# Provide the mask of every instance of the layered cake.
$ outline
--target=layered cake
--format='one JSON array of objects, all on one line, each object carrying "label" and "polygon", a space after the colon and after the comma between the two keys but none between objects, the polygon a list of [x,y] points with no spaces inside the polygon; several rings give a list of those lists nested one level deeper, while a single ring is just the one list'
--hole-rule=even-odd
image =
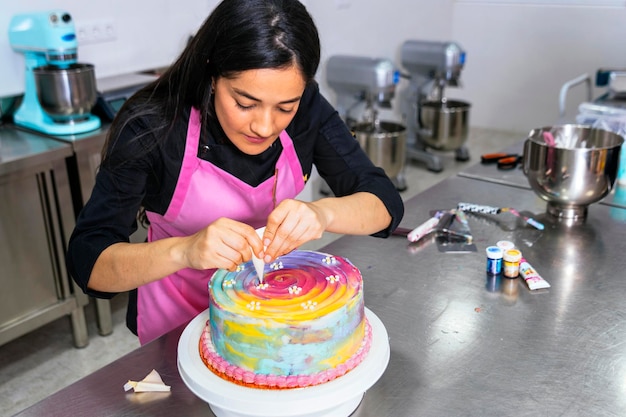
[{"label": "layered cake", "polygon": [[260,280],[251,262],[241,265],[234,273],[219,269],[212,277],[209,286],[209,317],[200,341],[200,351],[203,361],[214,373],[237,384],[259,388],[280,389],[305,387],[324,383],[343,375],[359,364],[367,354],[371,341],[371,330],[365,315],[362,277],[358,269],[346,259],[314,251],[294,251],[266,266],[264,280]]}]

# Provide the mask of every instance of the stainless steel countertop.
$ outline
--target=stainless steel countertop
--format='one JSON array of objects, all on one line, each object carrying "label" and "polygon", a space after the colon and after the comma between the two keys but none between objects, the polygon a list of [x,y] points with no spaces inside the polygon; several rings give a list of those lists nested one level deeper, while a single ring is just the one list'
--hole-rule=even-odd
[{"label": "stainless steel countertop", "polygon": [[102,126],[95,130],[88,132],[78,134],[54,136],[50,135],[49,137],[55,140],[70,144],[75,153],[79,153],[85,151],[92,151],[94,148],[100,150],[104,144],[110,124],[103,122]]},{"label": "stainless steel countertop", "polygon": [[[384,240],[367,237],[345,236],[327,246],[322,250],[350,259],[364,275],[366,305],[383,321],[389,334],[391,351],[390,364],[381,379],[368,391],[354,416],[364,417],[467,416],[626,416],[626,303],[626,280],[623,272],[626,268],[626,210],[601,204],[590,205],[584,225],[569,227],[552,222],[545,213],[545,203],[529,190],[461,177],[450,177],[408,201],[403,226],[410,229],[428,218],[430,209],[454,208],[459,200],[496,206],[515,200],[516,207],[546,224],[544,232],[520,224],[507,213],[494,216],[468,215],[477,251],[466,253],[442,252],[432,239],[416,245],[397,235]],[[18,416],[61,415],[161,415],[212,416],[210,408],[188,390],[177,373],[176,350],[182,327],[121,358],[26,410]],[[520,279],[488,279],[485,272],[485,247],[503,239],[512,240],[552,288],[531,293]],[[128,394],[121,389],[127,379],[142,378],[155,367],[172,388],[171,394]]]},{"label": "stainless steel countertop", "polygon": [[[458,173],[459,176],[481,180],[509,186],[517,187],[530,190],[531,188],[527,179],[522,170],[522,163],[515,168],[510,170],[502,170],[497,168],[495,164],[485,164],[477,163]],[[598,203],[622,208],[626,208],[626,185],[621,185],[616,183],[610,193]],[[503,152],[522,155],[525,139],[522,140],[503,150]]]},{"label": "stainless steel countertop", "polygon": [[[61,147],[70,149],[77,153],[87,150],[92,151],[94,148],[101,149],[105,141],[110,124],[105,123],[99,128],[92,131],[79,134],[57,136],[31,130],[10,123],[8,124],[0,125],[0,165],[8,161],[15,159],[26,159],[41,153],[42,149],[49,150],[55,149]],[[23,143],[28,141],[43,142],[43,144],[34,145]],[[8,142],[8,146],[5,149],[2,144]],[[60,143],[63,145],[56,145],[53,143]]]},{"label": "stainless steel countertop", "polygon": [[72,148],[67,144],[33,133],[16,129],[11,126],[4,125],[0,125],[0,176],[11,174],[43,163],[52,160],[64,158],[72,155]]}]

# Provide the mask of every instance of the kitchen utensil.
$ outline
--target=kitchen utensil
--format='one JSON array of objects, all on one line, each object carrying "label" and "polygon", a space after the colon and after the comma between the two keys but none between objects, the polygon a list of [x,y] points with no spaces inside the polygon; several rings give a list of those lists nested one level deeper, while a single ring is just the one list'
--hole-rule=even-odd
[{"label": "kitchen utensil", "polygon": [[464,101],[450,100],[444,101],[427,101],[421,104],[420,112],[418,116],[420,125],[419,133],[421,138],[427,146],[437,150],[446,151],[450,151],[458,149],[464,144],[468,136],[468,125],[470,104]]},{"label": "kitchen utensil", "polygon": [[[533,129],[524,143],[523,170],[531,187],[539,197],[548,202],[546,211],[556,218],[565,220],[572,225],[584,222],[589,205],[600,200],[610,192],[615,182],[619,162],[620,148],[624,140],[622,136],[612,132],[583,125],[565,124],[562,125]],[[543,134],[546,130],[555,134],[557,146],[552,147],[546,143]],[[568,144],[563,148],[559,143]]]},{"label": "kitchen utensil", "polygon": [[[252,251],[252,261],[258,276],[261,283],[263,283],[264,277],[264,271],[265,263],[262,259],[258,258]],[[265,227],[260,228],[256,229],[256,232],[259,237],[259,238],[263,239],[263,235],[265,231]]]},{"label": "kitchen utensil", "polygon": [[522,156],[518,154],[514,154],[500,152],[496,153],[485,154],[481,155],[481,164],[491,164],[495,163],[498,169],[505,170],[509,170],[515,168],[522,160]]},{"label": "kitchen utensil", "polygon": [[445,212],[443,211],[437,211],[432,217],[407,233],[407,239],[411,242],[416,242],[425,236],[429,234],[435,230]]},{"label": "kitchen utensil", "polygon": [[406,130],[403,125],[391,122],[386,122],[382,121],[377,123],[365,123],[357,124],[353,129],[355,136],[362,148],[375,165],[382,168],[390,178],[397,177],[402,172],[406,158]]},{"label": "kitchen utensil", "polygon": [[498,214],[506,212],[509,212],[515,216],[524,220],[528,224],[534,227],[539,230],[544,230],[544,225],[538,221],[530,217],[523,215],[513,208],[508,207],[498,207],[462,202],[457,203],[457,209],[464,212],[467,211],[467,212],[487,214]]},{"label": "kitchen utensil", "polygon": [[541,223],[534,219],[527,216],[523,215],[516,210],[512,208],[507,208],[506,211],[508,211],[514,215],[515,216],[520,218],[526,222],[528,224],[534,227],[539,230],[544,230],[545,226]]},{"label": "kitchen utensil", "polygon": [[33,70],[35,81],[38,101],[45,113],[55,122],[71,122],[76,123],[89,118],[91,110],[95,104],[97,99],[96,83],[94,65],[75,63],[66,68],[62,68],[52,65],[39,66]]},{"label": "kitchen utensil", "polygon": [[544,142],[549,146],[552,147],[556,146],[556,141],[552,133],[548,131],[543,131],[542,135],[543,135]]},{"label": "kitchen utensil", "polygon": [[469,245],[472,244],[473,239],[467,218],[461,210],[453,209],[444,213],[437,227],[439,237],[443,236],[451,242],[461,242]]},{"label": "kitchen utensil", "polygon": [[99,128],[101,124],[100,119],[89,113],[96,101],[96,87],[93,66],[77,63],[77,42],[73,20],[70,14],[61,10],[48,11],[14,15],[9,24],[9,43],[16,52],[24,54],[25,60],[25,86],[23,100],[13,116],[14,122],[18,125],[53,135],[67,135],[86,132]]}]

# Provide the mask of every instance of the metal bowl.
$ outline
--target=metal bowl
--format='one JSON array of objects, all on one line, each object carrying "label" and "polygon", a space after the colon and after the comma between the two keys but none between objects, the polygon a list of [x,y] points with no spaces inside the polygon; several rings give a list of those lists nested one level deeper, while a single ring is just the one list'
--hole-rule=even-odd
[{"label": "metal bowl", "polygon": [[[551,215],[576,223],[584,220],[587,213],[587,206],[604,198],[611,190],[615,181],[619,163],[620,149],[624,140],[622,136],[606,130],[593,128],[583,125],[567,124],[533,129],[524,143],[523,170],[531,187],[539,197],[548,202],[547,211]],[[544,138],[544,132],[551,133],[556,143],[549,145]]]},{"label": "metal bowl", "polygon": [[50,65],[38,67],[33,70],[38,100],[44,112],[56,122],[71,122],[80,120],[88,117],[97,99],[97,94],[94,65],[75,63],[66,68]]},{"label": "metal bowl", "polygon": [[365,152],[375,165],[382,168],[388,177],[393,178],[398,176],[402,171],[406,157],[406,129],[403,125],[392,122],[381,121],[377,124],[371,123],[363,123],[355,125],[353,129],[356,138]]},{"label": "metal bowl", "polygon": [[471,105],[467,102],[454,100],[448,100],[444,101],[427,101],[420,104],[419,115],[420,137],[425,144],[433,149],[445,151],[456,150],[463,146],[468,136],[469,110]]}]

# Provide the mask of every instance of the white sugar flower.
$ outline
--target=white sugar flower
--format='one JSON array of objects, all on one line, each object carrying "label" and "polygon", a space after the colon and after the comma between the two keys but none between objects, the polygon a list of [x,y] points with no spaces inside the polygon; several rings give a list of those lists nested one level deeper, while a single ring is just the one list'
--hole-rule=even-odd
[{"label": "white sugar flower", "polygon": [[302,308],[305,309],[314,310],[317,305],[317,302],[312,302],[310,299],[309,301],[301,303]]},{"label": "white sugar flower", "polygon": [[233,279],[227,279],[223,281],[223,286],[227,288],[232,288],[234,285],[235,284],[235,280]]},{"label": "white sugar flower", "polygon": [[289,287],[288,290],[290,294],[300,294],[300,293],[302,290],[302,288],[298,286],[294,285],[293,285]]},{"label": "white sugar flower", "polygon": [[260,310],[260,302],[258,301],[253,301],[247,304],[247,308],[250,310]]},{"label": "white sugar flower", "polygon": [[338,275],[331,275],[326,277],[326,280],[330,282],[329,283],[333,284],[339,281],[340,280],[340,276]]},{"label": "white sugar flower", "polygon": [[275,262],[270,265],[270,268],[274,270],[278,270],[283,268],[283,263],[279,261],[280,262]]},{"label": "white sugar flower", "polygon": [[336,259],[332,256],[327,256],[321,261],[324,263],[330,265],[335,263],[336,261]]},{"label": "white sugar flower", "polygon": [[256,286],[256,289],[261,290],[267,289],[269,285],[266,283],[261,283]]}]

